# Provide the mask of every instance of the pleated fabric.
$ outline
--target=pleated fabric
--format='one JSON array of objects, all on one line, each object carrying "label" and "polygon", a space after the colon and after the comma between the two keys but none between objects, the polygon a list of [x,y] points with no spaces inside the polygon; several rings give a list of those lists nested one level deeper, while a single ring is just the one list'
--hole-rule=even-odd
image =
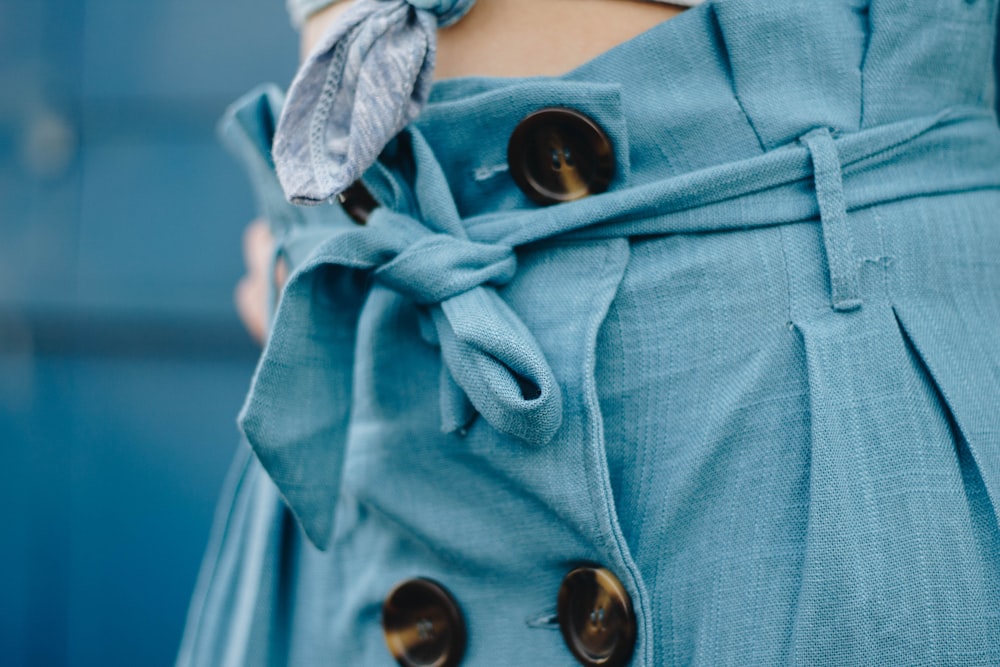
[{"label": "pleated fabric", "polygon": [[[573,665],[553,617],[561,578],[579,563],[598,563],[614,572],[630,593],[639,626],[633,665],[994,665],[1000,663],[1000,288],[1000,141],[991,80],[996,4],[993,0],[768,0],[712,0],[555,79],[459,79],[438,83],[423,114],[385,150],[364,180],[382,204],[370,228],[357,228],[335,205],[289,224],[286,242],[297,267],[284,294],[241,421],[253,452],[241,454],[192,607],[179,665],[392,665],[379,622],[381,602],[396,583],[415,576],[437,579],[459,600],[470,632],[464,665]],[[595,119],[614,143],[617,172],[607,194],[540,209],[516,188],[506,164],[507,139],[530,112],[552,105],[576,109]],[[558,397],[558,420],[513,425],[519,406],[485,390],[529,357]],[[502,349],[497,365],[476,373],[476,348],[459,343],[504,313],[510,334],[471,338]],[[274,172],[260,170],[257,187],[275,192]],[[281,108],[274,92],[268,105],[245,101],[273,117]],[[417,248],[433,257],[405,271]]]}]

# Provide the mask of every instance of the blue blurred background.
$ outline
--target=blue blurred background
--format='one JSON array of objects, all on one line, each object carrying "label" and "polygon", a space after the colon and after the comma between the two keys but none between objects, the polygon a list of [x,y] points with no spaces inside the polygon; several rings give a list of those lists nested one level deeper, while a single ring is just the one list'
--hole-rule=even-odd
[{"label": "blue blurred background", "polygon": [[280,0],[168,0],[0,0],[0,453],[0,505],[0,666],[151,666],[172,664],[222,480],[238,442],[235,418],[258,352],[238,322],[230,295],[242,271],[240,234],[254,214],[248,183],[214,138],[215,121],[227,104],[259,81],[271,80],[286,86],[296,66],[297,41]]}]

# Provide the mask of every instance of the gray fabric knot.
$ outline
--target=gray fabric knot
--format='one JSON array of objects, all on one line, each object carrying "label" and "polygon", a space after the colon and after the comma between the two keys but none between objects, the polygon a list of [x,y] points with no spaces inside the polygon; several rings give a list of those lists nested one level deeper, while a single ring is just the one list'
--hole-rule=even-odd
[{"label": "gray fabric knot", "polygon": [[360,0],[337,18],[300,69],[291,86],[276,133],[273,151],[277,173],[287,198],[295,204],[319,204],[342,192],[373,164],[385,145],[419,114],[427,100],[433,76],[438,28],[458,21],[475,4],[472,0]]}]

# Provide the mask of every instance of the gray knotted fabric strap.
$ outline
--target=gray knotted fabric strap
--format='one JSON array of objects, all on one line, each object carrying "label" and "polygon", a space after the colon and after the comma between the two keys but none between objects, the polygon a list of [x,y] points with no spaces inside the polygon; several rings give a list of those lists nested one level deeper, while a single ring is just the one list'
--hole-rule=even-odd
[{"label": "gray knotted fabric strap", "polygon": [[420,113],[429,95],[433,74],[438,29],[456,22],[471,8],[475,0],[359,0],[338,17],[300,69],[289,90],[287,103],[278,125],[273,150],[277,173],[288,200],[298,204],[318,204],[329,200],[352,184],[375,160],[385,145]]}]

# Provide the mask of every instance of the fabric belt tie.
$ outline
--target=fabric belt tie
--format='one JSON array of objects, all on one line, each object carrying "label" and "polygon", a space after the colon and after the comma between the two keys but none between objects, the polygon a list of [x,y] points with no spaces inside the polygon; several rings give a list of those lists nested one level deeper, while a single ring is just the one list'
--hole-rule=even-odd
[{"label": "fabric belt tie", "polygon": [[[461,431],[478,412],[492,427],[531,446],[542,446],[554,437],[561,424],[563,395],[534,335],[496,291],[516,274],[515,248],[546,239],[576,240],[685,233],[726,232],[820,219],[824,229],[834,310],[849,310],[861,304],[854,261],[846,228],[848,211],[909,197],[1000,187],[1000,169],[995,160],[1000,144],[995,115],[980,109],[954,109],[931,117],[914,119],[833,138],[827,130],[813,131],[798,142],[756,157],[552,207],[492,213],[460,220],[446,178],[418,130],[408,129],[417,176],[412,188],[418,206],[405,212],[375,209],[366,227],[330,225],[328,237],[289,279],[239,421],[245,435],[310,539],[320,549],[329,544],[349,429],[356,329],[367,288],[357,278],[370,279],[408,297],[427,310],[426,339],[439,344],[443,361],[441,384],[442,427],[445,432]],[[386,202],[389,186],[369,177],[375,197]]]}]

